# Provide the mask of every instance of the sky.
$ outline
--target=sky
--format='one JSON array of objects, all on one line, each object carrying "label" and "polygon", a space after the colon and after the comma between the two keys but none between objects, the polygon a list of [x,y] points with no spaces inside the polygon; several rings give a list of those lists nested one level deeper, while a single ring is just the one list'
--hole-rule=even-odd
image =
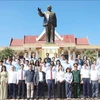
[{"label": "sky", "polygon": [[35,1],[29,0],[6,0],[1,0],[0,3],[0,46],[9,46],[11,38],[16,38],[23,39],[25,34],[26,35],[28,36],[30,35],[34,35],[36,36],[41,34],[44,29],[43,25],[42,27],[43,22],[43,18],[38,15],[38,13],[37,8],[40,7],[43,12],[46,11],[47,11],[47,6],[50,5],[52,6],[52,11],[56,13],[57,19],[57,26],[56,30],[60,35],[69,34],[74,34],[76,38],[77,37],[79,38],[83,37],[83,38],[88,36],[89,42],[92,45],[100,45],[100,1],[98,0],[80,0],[57,0],[43,0],[45,1],[39,0],[33,0]]}]

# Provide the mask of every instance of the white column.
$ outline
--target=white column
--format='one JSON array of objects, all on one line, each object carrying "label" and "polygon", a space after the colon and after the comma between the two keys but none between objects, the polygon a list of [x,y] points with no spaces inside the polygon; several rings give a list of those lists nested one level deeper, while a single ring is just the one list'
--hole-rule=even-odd
[{"label": "white column", "polygon": [[63,51],[62,49],[61,54],[64,54],[64,50]]},{"label": "white column", "polygon": [[84,51],[82,51],[81,54],[81,59],[83,59],[84,53]]},{"label": "white column", "polygon": [[70,48],[68,51],[68,60],[70,60]]},{"label": "white column", "polygon": [[31,50],[29,50],[28,53],[29,58],[31,58]]},{"label": "white column", "polygon": [[38,50],[36,50],[36,57],[38,60]]},{"label": "white column", "polygon": [[76,56],[75,51],[73,51],[73,60],[75,60]]}]

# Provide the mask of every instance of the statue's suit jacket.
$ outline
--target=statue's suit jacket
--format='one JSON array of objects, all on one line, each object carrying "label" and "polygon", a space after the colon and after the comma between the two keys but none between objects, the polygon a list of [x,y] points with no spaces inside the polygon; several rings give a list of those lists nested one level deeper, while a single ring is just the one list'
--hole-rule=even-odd
[{"label": "statue's suit jacket", "polygon": [[43,26],[45,27],[49,25],[47,24],[50,24],[54,26],[55,27],[57,27],[57,21],[56,14],[53,12],[48,11],[43,13],[40,11],[37,13],[42,17],[44,17]]}]

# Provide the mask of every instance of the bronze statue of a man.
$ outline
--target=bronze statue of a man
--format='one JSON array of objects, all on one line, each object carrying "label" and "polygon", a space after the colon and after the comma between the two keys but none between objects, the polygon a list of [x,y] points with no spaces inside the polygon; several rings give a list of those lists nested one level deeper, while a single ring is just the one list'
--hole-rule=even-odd
[{"label": "bronze statue of a man", "polygon": [[52,10],[52,8],[53,7],[49,6],[47,8],[48,11],[43,13],[39,7],[38,10],[38,14],[42,17],[44,17],[43,26],[45,27],[46,31],[46,42],[49,43],[55,43],[55,27],[57,27],[57,23],[56,14],[50,10]]}]

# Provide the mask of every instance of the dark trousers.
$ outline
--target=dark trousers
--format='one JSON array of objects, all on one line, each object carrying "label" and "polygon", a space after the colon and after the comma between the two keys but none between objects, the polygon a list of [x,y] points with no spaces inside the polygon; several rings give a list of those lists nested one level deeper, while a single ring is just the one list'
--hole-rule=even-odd
[{"label": "dark trousers", "polygon": [[25,97],[25,80],[19,80],[18,87],[18,97]]},{"label": "dark trousers", "polygon": [[[55,42],[55,27],[51,24],[49,24],[45,27],[46,31],[46,42],[51,42]],[[51,41],[51,40],[52,40],[53,41]]]},{"label": "dark trousers", "polygon": [[[55,80],[47,80],[48,86],[48,98],[54,98],[54,92],[55,84]],[[52,89],[52,93],[51,91]]]},{"label": "dark trousers", "polygon": [[74,94],[74,98],[76,98],[80,97],[80,83],[73,83]]},{"label": "dark trousers", "polygon": [[15,98],[16,96],[16,84],[10,83],[9,86],[9,97],[11,97]]},{"label": "dark trousers", "polygon": [[44,82],[39,82],[37,86],[37,97],[42,96],[40,97],[44,97]]},{"label": "dark trousers", "polygon": [[58,98],[60,98],[64,99],[65,97],[65,82],[60,83],[62,82],[58,82],[57,87]]},{"label": "dark trousers", "polygon": [[83,93],[84,97],[90,97],[90,78],[83,78]]}]

